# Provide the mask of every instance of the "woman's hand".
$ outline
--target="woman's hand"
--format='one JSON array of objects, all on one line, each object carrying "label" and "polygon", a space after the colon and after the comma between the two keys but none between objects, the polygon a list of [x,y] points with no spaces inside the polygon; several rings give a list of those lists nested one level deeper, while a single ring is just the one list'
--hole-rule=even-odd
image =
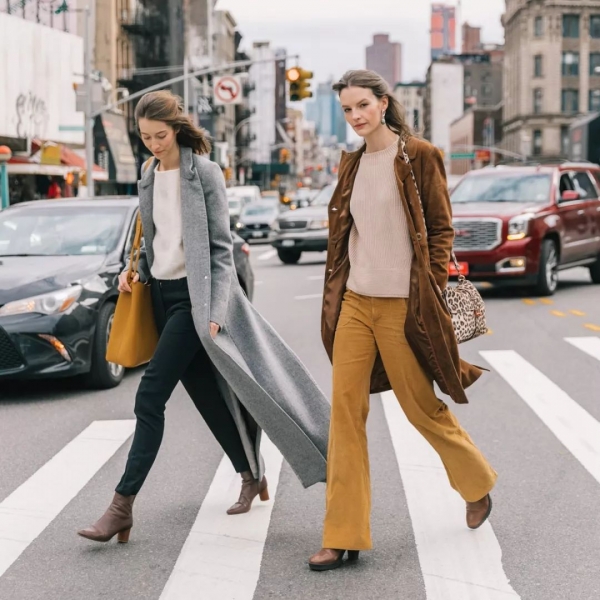
[{"label": "woman's hand", "polygon": [[[131,293],[131,288],[127,279],[128,275],[128,271],[124,271],[119,275],[118,280],[119,284],[118,285],[118,291],[121,292]],[[131,283],[139,282],[139,274],[135,273]]]},{"label": "woman's hand", "polygon": [[216,323],[212,322],[210,322],[210,333],[212,338],[215,339],[220,330],[220,326]]}]

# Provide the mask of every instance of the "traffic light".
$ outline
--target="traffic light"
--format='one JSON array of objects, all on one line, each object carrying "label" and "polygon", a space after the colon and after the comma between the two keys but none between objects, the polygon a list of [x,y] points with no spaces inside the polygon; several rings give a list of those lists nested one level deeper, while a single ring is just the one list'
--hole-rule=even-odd
[{"label": "traffic light", "polygon": [[299,67],[294,67],[287,70],[286,77],[290,84],[289,89],[289,97],[290,101],[294,102],[303,100],[305,98],[311,98],[313,95],[310,89],[310,80],[313,76],[313,72],[305,70]]}]

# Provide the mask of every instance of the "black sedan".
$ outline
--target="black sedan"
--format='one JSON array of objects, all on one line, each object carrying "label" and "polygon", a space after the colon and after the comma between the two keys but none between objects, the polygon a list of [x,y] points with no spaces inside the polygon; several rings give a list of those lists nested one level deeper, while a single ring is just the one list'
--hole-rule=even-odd
[{"label": "black sedan", "polygon": [[[0,379],[52,378],[82,375],[89,386],[109,389],[119,384],[125,374],[122,366],[106,362],[105,355],[117,298],[117,278],[124,268],[125,260],[129,253],[138,207],[138,198],[103,198],[91,200],[73,199],[37,201],[18,204],[0,212]],[[239,281],[247,296],[252,300],[254,279],[249,260],[249,246],[234,233],[234,257]]]}]

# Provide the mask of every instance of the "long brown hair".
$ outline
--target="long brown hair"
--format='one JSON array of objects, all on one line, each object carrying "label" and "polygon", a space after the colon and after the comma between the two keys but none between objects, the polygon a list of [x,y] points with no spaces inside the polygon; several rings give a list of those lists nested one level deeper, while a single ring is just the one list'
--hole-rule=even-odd
[{"label": "long brown hair", "polygon": [[136,125],[139,133],[139,119],[144,118],[151,120],[164,122],[175,130],[177,142],[180,146],[191,148],[197,154],[210,154],[211,146],[207,133],[202,129],[196,126],[184,111],[183,99],[167,90],[161,90],[144,94],[136,107],[135,112]]},{"label": "long brown hair", "polygon": [[376,72],[369,70],[350,70],[345,73],[338,82],[333,85],[333,90],[340,94],[342,90],[348,87],[358,87],[370,89],[379,100],[386,96],[388,100],[388,107],[385,113],[385,121],[388,128],[401,137],[401,139],[406,140],[413,135],[403,116],[404,111],[402,106],[392,93],[387,82]]}]

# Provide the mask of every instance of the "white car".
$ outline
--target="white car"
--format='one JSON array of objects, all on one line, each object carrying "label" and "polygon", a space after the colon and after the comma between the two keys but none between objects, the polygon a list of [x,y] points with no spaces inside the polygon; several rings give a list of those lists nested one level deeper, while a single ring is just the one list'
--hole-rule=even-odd
[{"label": "white car", "polygon": [[248,204],[255,202],[260,202],[261,198],[261,193],[258,186],[235,186],[227,189],[227,193],[229,209],[230,225],[233,228],[238,221],[244,207]]}]

